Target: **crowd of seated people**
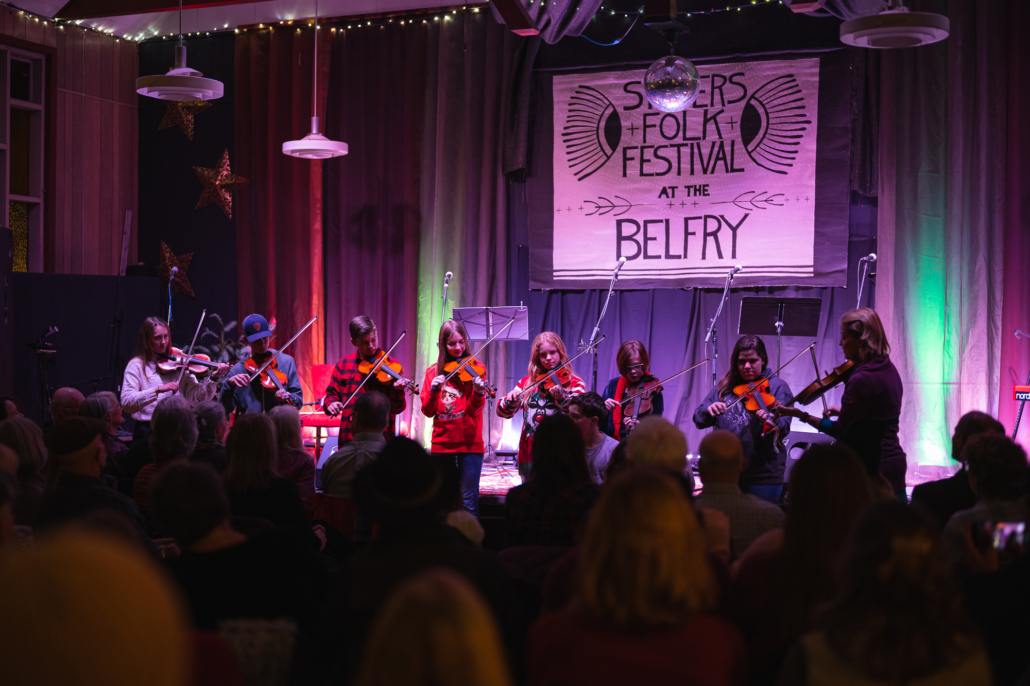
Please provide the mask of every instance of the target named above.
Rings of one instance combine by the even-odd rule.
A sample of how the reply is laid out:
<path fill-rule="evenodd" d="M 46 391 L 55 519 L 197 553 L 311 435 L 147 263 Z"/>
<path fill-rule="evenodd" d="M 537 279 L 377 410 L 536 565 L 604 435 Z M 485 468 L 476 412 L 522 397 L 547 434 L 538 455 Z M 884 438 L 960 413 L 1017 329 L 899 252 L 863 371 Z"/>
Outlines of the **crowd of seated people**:
<path fill-rule="evenodd" d="M 686 437 L 666 418 L 646 418 L 617 446 L 597 440 L 605 409 L 591 396 L 538 424 L 532 446 L 533 475 L 507 494 L 497 550 L 488 547 L 479 518 L 463 510 L 461 491 L 419 443 L 404 437 L 384 439 L 390 401 L 378 392 L 360 394 L 353 411 L 354 441 L 341 447 L 316 478 L 314 457 L 304 450 L 299 415 L 292 406 L 230 418 L 216 401 L 191 405 L 174 395 L 157 403 L 149 434 L 124 449 L 118 398 L 60 389 L 46 433 L 5 398 L 0 426 L 0 684 L 62 684 L 461 686 L 844 684 L 869 685 L 1030 684 L 1030 558 L 1024 536 L 1030 508 L 1027 455 L 988 414 L 970 412 L 957 423 L 952 446 L 959 473 L 916 488 L 910 505 L 882 484 L 876 444 L 883 427 L 859 427 L 833 445 L 814 445 L 793 464 L 782 506 L 743 493 L 738 484 L 745 463 L 739 439 L 730 432 L 714 430 L 699 444 L 696 476 L 688 462 Z"/>

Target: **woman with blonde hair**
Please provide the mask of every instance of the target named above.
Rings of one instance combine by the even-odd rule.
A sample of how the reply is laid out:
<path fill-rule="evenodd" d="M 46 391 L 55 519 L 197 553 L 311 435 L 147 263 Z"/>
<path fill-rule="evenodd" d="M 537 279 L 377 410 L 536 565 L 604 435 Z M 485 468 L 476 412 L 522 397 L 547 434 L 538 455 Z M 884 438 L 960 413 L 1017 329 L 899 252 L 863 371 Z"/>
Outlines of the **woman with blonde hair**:
<path fill-rule="evenodd" d="M 11 449 L 18 457 L 17 478 L 20 485 L 13 506 L 15 524 L 29 526 L 34 524 L 38 513 L 41 496 L 47 485 L 47 479 L 44 475 L 47 465 L 47 452 L 42 431 L 36 423 L 20 415 L 0 421 L 0 443 Z M 53 477 L 56 481 L 56 468 Z"/>
<path fill-rule="evenodd" d="M 315 493 L 315 462 L 311 454 L 304 449 L 302 435 L 300 414 L 295 406 L 287 404 L 281 404 L 267 413 L 275 425 L 277 438 L 277 458 L 276 473 L 295 484 L 306 507 Z"/>
<path fill-rule="evenodd" d="M 532 477 L 532 442 L 537 426 L 546 417 L 565 411 L 572 396 L 581 394 L 587 391 L 585 382 L 574 373 L 569 365 L 561 369 L 567 371 L 560 383 L 541 384 L 527 394 L 522 391 L 533 384 L 543 375 L 562 366 L 569 358 L 562 340 L 555 332 L 545 331 L 537 335 L 532 344 L 528 373 L 497 405 L 497 416 L 507 419 L 512 417 L 522 408 L 524 417 L 518 452 L 518 470 L 524 481 Z"/>
<path fill-rule="evenodd" d="M 378 615 L 365 646 L 357 681 L 358 686 L 510 686 L 511 682 L 496 621 L 480 595 L 466 579 L 451 570 L 434 569 L 414 577 L 398 587 Z"/>
<path fill-rule="evenodd" d="M 696 515 L 675 478 L 661 470 L 642 468 L 625 473 L 607 486 L 593 511 L 580 552 L 578 590 L 569 609 L 542 617 L 531 629 L 528 648 L 529 683 L 533 686 L 558 685 L 602 686 L 606 684 L 644 683 L 653 685 L 693 683 L 718 684 L 742 684 L 747 677 L 744 639 L 732 625 L 710 614 L 717 602 L 717 581 L 706 557 L 704 535 Z"/>
<path fill-rule="evenodd" d="M 775 406 L 779 415 L 796 417 L 820 431 L 838 438 L 859 419 L 868 418 L 881 420 L 885 423 L 880 464 L 880 471 L 890 483 L 897 498 L 906 502 L 905 483 L 907 461 L 898 436 L 903 396 L 903 387 L 900 375 L 890 359 L 890 348 L 881 320 L 875 311 L 869 308 L 859 308 L 845 313 L 840 320 L 840 346 L 846 359 L 854 364 L 846 379 L 840 406 L 828 407 L 824 417 L 815 417 L 796 407 Z"/>

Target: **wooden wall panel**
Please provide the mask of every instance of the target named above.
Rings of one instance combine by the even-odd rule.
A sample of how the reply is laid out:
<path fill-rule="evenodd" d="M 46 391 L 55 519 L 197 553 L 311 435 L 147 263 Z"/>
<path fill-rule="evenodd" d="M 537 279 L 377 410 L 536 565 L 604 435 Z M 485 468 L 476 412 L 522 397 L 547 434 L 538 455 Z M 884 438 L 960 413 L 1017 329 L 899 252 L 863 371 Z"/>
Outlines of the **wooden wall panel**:
<path fill-rule="evenodd" d="M 53 174 L 48 176 L 53 186 L 45 190 L 52 203 L 52 230 L 48 232 L 47 269 L 60 273 L 117 275 L 120 266 L 121 234 L 126 209 L 133 213 L 128 264 L 136 263 L 138 132 L 138 117 L 135 81 L 138 75 L 138 44 L 70 26 L 55 26 L 53 22 L 31 19 L 15 10 L 0 7 L 0 42 L 5 35 L 27 50 L 34 47 L 18 41 L 37 43 L 52 65 L 53 99 L 46 111 L 54 127 Z"/>

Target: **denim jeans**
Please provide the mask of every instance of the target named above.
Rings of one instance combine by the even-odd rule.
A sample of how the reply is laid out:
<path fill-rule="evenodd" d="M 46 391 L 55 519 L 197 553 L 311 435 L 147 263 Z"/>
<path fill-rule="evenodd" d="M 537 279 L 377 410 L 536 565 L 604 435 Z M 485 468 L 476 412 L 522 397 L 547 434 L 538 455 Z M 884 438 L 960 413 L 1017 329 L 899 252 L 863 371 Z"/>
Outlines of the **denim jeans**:
<path fill-rule="evenodd" d="M 457 477 L 463 508 L 478 517 L 479 513 L 479 484 L 484 456 L 480 453 L 434 453 L 433 455 L 440 463 L 444 471 L 444 479 Z"/>
<path fill-rule="evenodd" d="M 745 493 L 748 493 L 774 504 L 778 504 L 782 489 L 782 484 L 753 484 L 749 486 L 743 486 L 741 490 Z"/>

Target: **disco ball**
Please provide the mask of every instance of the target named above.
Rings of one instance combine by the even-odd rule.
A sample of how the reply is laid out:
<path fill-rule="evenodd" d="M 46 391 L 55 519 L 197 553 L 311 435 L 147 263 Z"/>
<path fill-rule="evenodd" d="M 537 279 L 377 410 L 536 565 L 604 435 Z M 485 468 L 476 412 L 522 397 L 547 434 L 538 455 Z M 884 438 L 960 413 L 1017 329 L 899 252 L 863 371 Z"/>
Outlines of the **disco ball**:
<path fill-rule="evenodd" d="M 659 59 L 647 69 L 644 79 L 644 89 L 647 100 L 657 109 L 664 112 L 678 112 L 689 108 L 698 96 L 700 87 L 700 74 L 692 63 L 680 57 L 670 56 Z"/>

